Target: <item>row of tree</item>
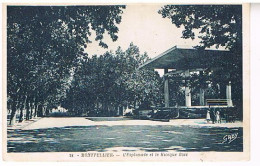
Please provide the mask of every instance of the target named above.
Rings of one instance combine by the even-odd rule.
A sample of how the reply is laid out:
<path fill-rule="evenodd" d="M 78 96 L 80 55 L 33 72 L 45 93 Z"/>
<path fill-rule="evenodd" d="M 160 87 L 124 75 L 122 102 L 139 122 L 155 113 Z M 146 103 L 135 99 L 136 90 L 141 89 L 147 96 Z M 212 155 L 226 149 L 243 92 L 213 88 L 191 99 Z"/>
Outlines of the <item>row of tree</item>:
<path fill-rule="evenodd" d="M 10 118 L 10 124 L 13 123 L 14 115 L 20 110 L 20 117 L 19 121 L 23 121 L 23 110 L 26 110 L 26 119 L 30 118 L 34 115 L 42 116 L 45 111 L 47 115 L 49 110 L 58 105 L 65 96 L 72 75 L 73 67 L 77 65 L 81 59 L 88 55 L 83 51 L 91 41 L 89 39 L 91 33 L 96 33 L 96 39 L 101 47 L 108 47 L 103 41 L 103 35 L 106 31 L 114 42 L 117 38 L 117 34 L 118 30 L 117 26 L 121 21 L 121 16 L 123 12 L 124 6 L 7 6 L 7 73 L 8 107 L 11 113 Z"/>
<path fill-rule="evenodd" d="M 122 111 L 122 107 L 135 107 L 146 101 L 148 101 L 154 105 L 159 105 L 162 101 L 162 79 L 157 72 L 150 70 L 137 70 L 140 65 L 149 59 L 146 53 L 140 54 L 139 48 L 131 43 L 128 49 L 124 51 L 119 47 L 115 52 L 107 52 L 103 55 L 97 56 L 95 55 L 90 58 L 85 58 L 80 65 L 76 68 L 71 85 L 67 92 L 67 98 L 63 101 L 62 106 L 67 109 L 73 114 L 79 116 L 83 114 L 86 114 L 90 116 L 114 116 L 118 114 L 118 112 Z"/>

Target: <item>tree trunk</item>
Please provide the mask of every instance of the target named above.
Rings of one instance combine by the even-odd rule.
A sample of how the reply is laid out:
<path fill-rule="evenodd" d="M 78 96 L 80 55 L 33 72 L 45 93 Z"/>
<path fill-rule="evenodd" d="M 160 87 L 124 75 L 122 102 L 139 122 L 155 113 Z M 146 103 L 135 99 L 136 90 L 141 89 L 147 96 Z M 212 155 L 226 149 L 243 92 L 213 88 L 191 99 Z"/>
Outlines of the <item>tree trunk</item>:
<path fill-rule="evenodd" d="M 15 118 L 17 107 L 17 102 L 16 104 L 17 100 L 15 99 L 12 104 L 11 109 L 11 115 L 9 125 L 13 125 L 15 123 L 15 119 L 17 118 Z"/>
<path fill-rule="evenodd" d="M 50 111 L 49 110 L 46 106 L 45 113 L 46 114 L 44 115 L 49 116 Z"/>
<path fill-rule="evenodd" d="M 43 115 L 43 107 L 41 103 L 38 107 L 37 111 L 37 115 L 38 117 L 42 117 Z"/>
<path fill-rule="evenodd" d="M 30 118 L 30 113 L 29 100 L 27 100 L 26 103 L 26 120 L 29 120 Z"/>
<path fill-rule="evenodd" d="M 39 111 L 37 111 L 39 106 L 38 103 L 35 103 L 34 116 L 35 117 L 37 117 L 37 112 Z"/>
<path fill-rule="evenodd" d="M 33 115 L 33 108 L 35 108 L 35 105 L 34 107 L 33 102 L 31 102 L 30 105 L 30 115 L 29 119 L 32 119 Z"/>
<path fill-rule="evenodd" d="M 42 117 L 45 116 L 45 111 L 46 109 L 44 105 L 42 108 Z"/>
<path fill-rule="evenodd" d="M 20 111 L 19 122 L 22 122 L 23 120 L 23 110 L 26 104 L 27 98 L 27 97 L 26 95 L 23 103 L 21 103 Z"/>
<path fill-rule="evenodd" d="M 23 121 L 23 106 L 21 106 L 19 118 L 19 122 L 18 120 L 19 123 Z"/>

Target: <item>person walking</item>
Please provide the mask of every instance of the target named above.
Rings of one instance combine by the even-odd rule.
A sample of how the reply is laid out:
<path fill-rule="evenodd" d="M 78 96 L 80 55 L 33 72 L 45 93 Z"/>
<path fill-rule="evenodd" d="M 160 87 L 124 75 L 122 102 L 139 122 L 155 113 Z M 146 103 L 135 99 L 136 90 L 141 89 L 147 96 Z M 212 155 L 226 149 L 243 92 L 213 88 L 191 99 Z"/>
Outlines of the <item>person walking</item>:
<path fill-rule="evenodd" d="M 220 112 L 218 110 L 216 113 L 216 123 L 221 123 L 221 121 Z"/>
<path fill-rule="evenodd" d="M 208 110 L 206 115 L 206 119 L 207 123 L 209 123 L 211 119 L 210 115 L 210 111 Z"/>

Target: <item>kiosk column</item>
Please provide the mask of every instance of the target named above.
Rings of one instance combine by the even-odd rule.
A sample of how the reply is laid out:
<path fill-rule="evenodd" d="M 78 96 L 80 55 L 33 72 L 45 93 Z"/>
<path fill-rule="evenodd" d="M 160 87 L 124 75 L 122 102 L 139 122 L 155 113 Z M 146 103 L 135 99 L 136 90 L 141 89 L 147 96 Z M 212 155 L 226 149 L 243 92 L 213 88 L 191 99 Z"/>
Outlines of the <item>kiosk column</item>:
<path fill-rule="evenodd" d="M 231 95 L 231 82 L 230 80 L 227 86 L 226 84 L 226 91 L 227 105 L 229 106 L 233 106 Z"/>
<path fill-rule="evenodd" d="M 165 107 L 169 107 L 169 83 L 168 76 L 166 75 L 164 75 L 164 93 Z M 164 69 L 164 74 L 168 73 L 168 69 Z"/>
<path fill-rule="evenodd" d="M 190 87 L 186 85 L 185 88 L 185 105 L 186 107 L 190 107 L 191 105 L 191 96 Z M 189 80 L 190 74 L 190 73 L 189 69 L 185 71 L 186 83 L 187 84 Z"/>

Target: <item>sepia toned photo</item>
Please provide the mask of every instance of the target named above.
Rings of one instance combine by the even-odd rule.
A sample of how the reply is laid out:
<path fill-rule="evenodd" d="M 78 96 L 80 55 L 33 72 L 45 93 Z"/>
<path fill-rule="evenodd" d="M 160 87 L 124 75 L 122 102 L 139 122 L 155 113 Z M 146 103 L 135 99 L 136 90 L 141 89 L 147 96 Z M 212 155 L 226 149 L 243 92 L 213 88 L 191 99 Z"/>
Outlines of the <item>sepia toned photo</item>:
<path fill-rule="evenodd" d="M 5 48 L 3 59 L 6 75 L 3 106 L 3 148 L 4 160 L 11 161 L 228 161 L 249 160 L 249 62 L 248 22 L 249 4 L 98 4 L 48 4 L 44 5 L 14 4 L 4 4 L 3 9 L 3 22 L 5 35 L 3 48 Z"/>

